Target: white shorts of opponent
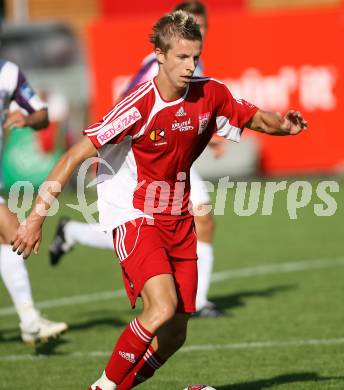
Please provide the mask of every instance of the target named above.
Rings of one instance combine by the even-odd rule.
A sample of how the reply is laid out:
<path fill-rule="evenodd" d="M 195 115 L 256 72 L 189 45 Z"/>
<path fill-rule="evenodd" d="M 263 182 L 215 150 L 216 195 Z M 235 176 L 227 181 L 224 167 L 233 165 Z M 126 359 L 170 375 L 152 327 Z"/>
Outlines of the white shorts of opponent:
<path fill-rule="evenodd" d="M 208 204 L 210 203 L 210 199 L 209 194 L 207 190 L 207 188 L 201 177 L 195 168 L 192 165 L 190 172 L 190 183 L 191 187 L 190 196 L 191 201 L 194 206 L 197 205 Z"/>
<path fill-rule="evenodd" d="M 2 204 L 6 204 L 5 199 L 0 196 L 0 206 Z"/>

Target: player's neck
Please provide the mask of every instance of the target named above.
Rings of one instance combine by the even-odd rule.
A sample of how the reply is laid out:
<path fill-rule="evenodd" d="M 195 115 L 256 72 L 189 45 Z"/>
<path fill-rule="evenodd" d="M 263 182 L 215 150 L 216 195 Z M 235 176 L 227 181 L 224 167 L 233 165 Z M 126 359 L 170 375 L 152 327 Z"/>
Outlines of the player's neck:
<path fill-rule="evenodd" d="M 166 77 L 160 72 L 156 77 L 154 81 L 157 88 L 162 99 L 166 101 L 172 101 L 176 100 L 180 98 L 185 94 L 186 88 L 179 89 L 172 85 L 168 78 Z"/>

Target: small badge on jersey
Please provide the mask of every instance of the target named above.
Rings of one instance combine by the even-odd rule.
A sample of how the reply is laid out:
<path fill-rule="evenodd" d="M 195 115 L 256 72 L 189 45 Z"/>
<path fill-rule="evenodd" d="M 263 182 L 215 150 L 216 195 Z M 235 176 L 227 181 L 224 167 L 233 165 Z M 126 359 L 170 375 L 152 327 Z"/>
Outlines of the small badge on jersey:
<path fill-rule="evenodd" d="M 139 111 L 136 107 L 132 107 L 132 108 L 120 116 L 109 125 L 111 126 L 106 126 L 97 134 L 97 138 L 98 142 L 102 145 L 106 144 L 107 142 L 115 137 L 119 134 L 124 130 L 142 118 L 142 117 Z"/>
<path fill-rule="evenodd" d="M 155 143 L 156 147 L 158 145 L 163 145 L 167 143 L 166 140 L 166 133 L 165 129 L 161 128 L 156 128 L 151 131 L 149 135 L 151 141 Z"/>
<path fill-rule="evenodd" d="M 203 133 L 205 130 L 208 124 L 210 116 L 210 112 L 208 112 L 199 115 L 199 122 L 198 133 L 199 135 Z"/>

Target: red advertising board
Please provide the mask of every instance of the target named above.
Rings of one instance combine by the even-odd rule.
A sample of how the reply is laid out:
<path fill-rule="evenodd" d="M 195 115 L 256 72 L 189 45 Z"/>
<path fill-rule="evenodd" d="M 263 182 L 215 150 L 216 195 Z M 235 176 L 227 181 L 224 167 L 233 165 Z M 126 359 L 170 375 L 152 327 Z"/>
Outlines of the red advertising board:
<path fill-rule="evenodd" d="M 344 167 L 344 132 L 342 128 L 342 114 L 344 110 L 344 82 L 343 78 L 344 62 L 343 42 L 344 38 L 344 12 L 338 9 L 322 9 L 258 13 L 234 12 L 230 13 L 212 12 L 209 19 L 209 29 L 203 54 L 206 74 L 223 80 L 234 94 L 246 99 L 266 110 L 275 110 L 283 113 L 290 107 L 302 111 L 309 122 L 309 130 L 300 136 L 286 138 L 258 136 L 262 146 L 264 172 L 271 174 L 294 173 L 330 172 Z M 93 82 L 93 102 L 92 106 L 93 118 L 99 118 L 110 108 L 129 78 L 138 68 L 143 57 L 152 50 L 147 38 L 152 25 L 159 14 L 137 19 L 131 16 L 97 21 L 89 27 L 89 51 Z"/>
<path fill-rule="evenodd" d="M 101 16 L 105 18 L 112 17 L 118 17 L 125 14 L 132 15 L 152 13 L 157 14 L 162 14 L 168 12 L 176 6 L 177 4 L 183 2 L 176 0 L 148 0 L 144 1 L 140 0 L 123 1 L 105 0 L 99 0 Z M 209 12 L 232 9 L 242 9 L 246 4 L 246 0 L 202 0 L 202 2 L 207 8 Z"/>

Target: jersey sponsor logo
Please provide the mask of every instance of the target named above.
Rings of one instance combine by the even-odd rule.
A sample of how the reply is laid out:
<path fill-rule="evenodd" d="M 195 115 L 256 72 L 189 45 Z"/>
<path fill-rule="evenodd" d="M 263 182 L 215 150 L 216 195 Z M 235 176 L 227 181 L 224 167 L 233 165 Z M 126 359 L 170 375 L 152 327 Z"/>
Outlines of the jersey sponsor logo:
<path fill-rule="evenodd" d="M 183 107 L 184 106 L 181 106 L 176 113 L 175 116 L 179 117 L 186 116 L 186 113 Z"/>
<path fill-rule="evenodd" d="M 161 128 L 156 128 L 151 131 L 149 135 L 151 141 L 155 143 L 155 145 L 162 145 L 167 143 L 166 140 L 166 133 L 165 129 Z"/>
<path fill-rule="evenodd" d="M 132 107 L 132 108 L 112 122 L 112 128 L 107 126 L 102 130 L 98 133 L 97 138 L 98 142 L 103 145 L 116 136 L 124 130 L 142 118 L 142 117 L 139 111 L 136 107 Z"/>
<path fill-rule="evenodd" d="M 172 124 L 171 130 L 174 131 L 178 130 L 181 132 L 190 131 L 194 129 L 194 126 L 191 125 L 191 118 L 189 118 L 189 119 L 185 121 L 179 122 L 176 119 Z"/>
<path fill-rule="evenodd" d="M 205 130 L 208 124 L 210 116 L 210 112 L 208 112 L 199 115 L 199 121 L 198 134 L 202 134 Z"/>

